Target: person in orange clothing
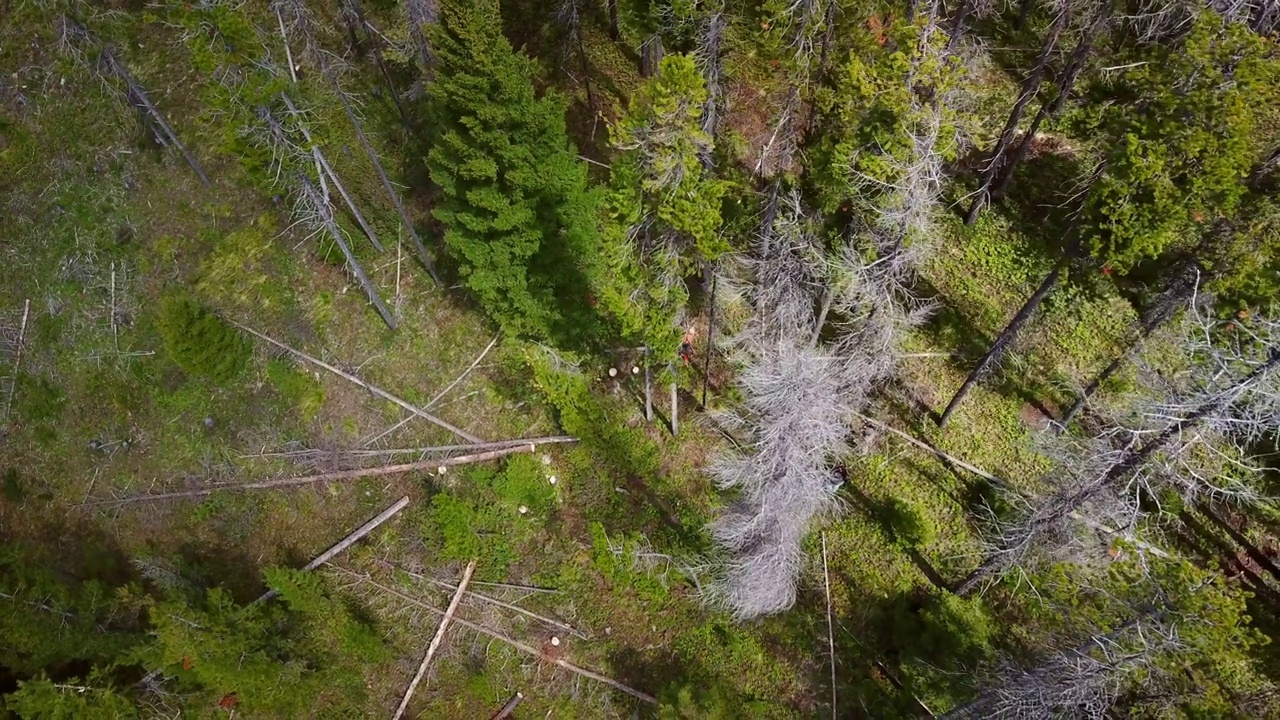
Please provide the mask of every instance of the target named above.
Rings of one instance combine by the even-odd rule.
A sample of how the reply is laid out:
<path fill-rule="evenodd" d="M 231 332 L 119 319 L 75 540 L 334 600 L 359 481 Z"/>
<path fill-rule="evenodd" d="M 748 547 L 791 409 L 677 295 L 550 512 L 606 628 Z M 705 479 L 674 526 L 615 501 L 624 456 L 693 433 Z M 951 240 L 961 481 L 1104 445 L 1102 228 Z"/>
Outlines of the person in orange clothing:
<path fill-rule="evenodd" d="M 696 337 L 696 331 L 692 326 L 685 331 L 679 350 L 679 357 L 687 364 L 691 363 L 693 359 L 693 343 Z"/>

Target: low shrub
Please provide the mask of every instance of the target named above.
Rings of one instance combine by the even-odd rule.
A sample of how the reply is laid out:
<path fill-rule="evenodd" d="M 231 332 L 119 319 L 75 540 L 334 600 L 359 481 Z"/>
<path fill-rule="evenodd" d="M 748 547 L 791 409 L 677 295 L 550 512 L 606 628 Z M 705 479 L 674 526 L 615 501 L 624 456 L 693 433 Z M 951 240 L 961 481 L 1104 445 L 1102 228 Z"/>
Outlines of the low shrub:
<path fill-rule="evenodd" d="M 182 293 L 171 293 L 162 298 L 158 309 L 157 326 L 162 337 L 167 354 L 187 374 L 208 379 L 218 383 L 226 383 L 241 374 L 247 365 L 251 354 L 250 346 L 241 334 L 196 300 Z"/>

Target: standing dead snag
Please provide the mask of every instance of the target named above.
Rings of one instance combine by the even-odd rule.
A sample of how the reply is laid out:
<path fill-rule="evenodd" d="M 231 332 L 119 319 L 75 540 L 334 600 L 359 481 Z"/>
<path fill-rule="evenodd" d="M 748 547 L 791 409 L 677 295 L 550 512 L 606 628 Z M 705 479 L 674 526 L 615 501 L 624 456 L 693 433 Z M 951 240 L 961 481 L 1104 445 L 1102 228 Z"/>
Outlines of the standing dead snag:
<path fill-rule="evenodd" d="M 435 654 L 443 640 L 444 635 L 451 620 L 459 605 L 465 591 L 475 570 L 477 562 L 473 559 L 467 566 L 448 607 L 443 616 L 436 632 L 416 673 L 405 693 L 392 719 L 399 720 L 403 715 L 409 703 L 416 688 L 425 675 Z"/>
<path fill-rule="evenodd" d="M 362 525 L 344 538 L 311 561 L 302 570 L 311 571 L 327 562 L 404 509 L 409 504 L 409 497 L 405 496 Z M 260 603 L 273 597 L 277 594 L 274 589 L 270 589 L 253 602 Z"/>

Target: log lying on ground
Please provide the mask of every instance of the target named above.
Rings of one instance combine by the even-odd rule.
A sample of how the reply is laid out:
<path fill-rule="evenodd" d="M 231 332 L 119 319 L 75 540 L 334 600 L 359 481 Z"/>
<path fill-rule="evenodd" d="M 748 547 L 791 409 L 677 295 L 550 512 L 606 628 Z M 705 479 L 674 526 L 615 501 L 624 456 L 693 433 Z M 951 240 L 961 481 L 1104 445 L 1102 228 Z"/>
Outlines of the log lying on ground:
<path fill-rule="evenodd" d="M 231 320 L 226 321 L 232 325 L 274 346 L 343 378 L 384 399 L 391 401 L 402 408 L 443 428 L 474 444 L 481 444 L 485 441 L 404 400 L 312 356 L 295 349 L 246 326 Z"/>
<path fill-rule="evenodd" d="M 86 27 L 63 15 L 59 21 L 65 41 L 74 45 L 99 46 L 98 66 L 104 74 L 114 77 L 124 84 L 126 99 L 154 125 L 153 134 L 160 145 L 171 145 L 177 149 L 205 186 L 211 184 L 204 170 L 194 156 L 180 140 L 166 119 L 153 102 L 144 88 L 133 77 L 124 63 L 117 56 L 113 48 L 101 45 Z"/>
<path fill-rule="evenodd" d="M 319 166 L 338 191 L 357 223 L 378 252 L 384 252 L 385 248 L 378 239 L 374 231 L 356 205 L 353 199 L 342 183 L 321 149 L 302 120 L 302 114 L 287 95 L 282 93 L 281 98 L 291 114 L 298 120 L 298 127 L 309 145 Z"/>
<path fill-rule="evenodd" d="M 409 496 L 404 496 L 395 503 L 365 523 L 303 567 L 303 571 L 311 571 L 328 561 L 352 545 L 404 509 L 409 503 Z M 277 594 L 276 590 L 270 589 L 254 601 L 255 604 L 263 602 L 273 597 Z"/>
<path fill-rule="evenodd" d="M 264 452 L 240 457 L 282 457 L 312 459 L 327 457 L 350 457 L 357 458 L 393 455 L 423 455 L 433 453 L 445 453 L 465 450 L 472 451 L 509 448 L 518 446 L 572 443 L 578 440 L 571 436 L 546 436 L 532 438 L 463 445 L 450 445 L 370 450 L 336 450 L 308 449 L 292 451 Z"/>
<path fill-rule="evenodd" d="M 388 195 L 400 216 L 415 252 L 437 285 L 442 284 L 428 253 L 397 191 L 389 179 L 374 148 L 363 131 L 361 124 L 334 75 L 330 72 L 326 72 L 357 135 L 359 141 L 369 157 Z"/>
<path fill-rule="evenodd" d="M 467 566 L 448 607 L 441 620 L 436 632 L 416 673 L 405 693 L 392 719 L 398 720 L 403 716 L 415 690 L 425 675 L 435 654 L 442 642 L 445 632 L 457 609 L 464 593 L 476 567 L 476 560 L 472 560 Z"/>
<path fill-rule="evenodd" d="M 464 456 L 380 467 L 360 469 L 234 485 L 225 485 L 195 490 L 135 496 L 89 502 L 85 506 L 110 506 L 171 499 L 203 497 L 219 491 L 231 491 L 278 488 L 332 481 L 340 481 L 403 474 L 414 472 L 425 472 L 497 459 L 521 452 L 530 452 L 533 446 L 519 446 Z"/>
<path fill-rule="evenodd" d="M 548 658 L 538 649 L 508 637 L 494 630 L 460 618 L 455 618 L 454 622 L 487 636 L 505 643 L 523 652 L 534 656 L 582 676 L 602 683 L 650 704 L 657 704 L 656 699 L 650 695 L 613 679 L 575 665 L 561 658 Z M 368 577 L 329 563 L 331 568 L 394 596 L 409 604 L 440 615 L 445 612 L 392 588 L 377 582 Z"/>
<path fill-rule="evenodd" d="M 397 329 L 397 322 L 385 304 L 376 288 L 366 274 L 342 236 L 342 232 L 335 222 L 327 197 L 322 196 L 306 178 L 299 178 L 303 195 L 312 206 L 313 211 L 318 217 L 321 223 L 344 254 L 347 264 L 366 292 L 367 296 L 389 328 L 393 330 Z"/>

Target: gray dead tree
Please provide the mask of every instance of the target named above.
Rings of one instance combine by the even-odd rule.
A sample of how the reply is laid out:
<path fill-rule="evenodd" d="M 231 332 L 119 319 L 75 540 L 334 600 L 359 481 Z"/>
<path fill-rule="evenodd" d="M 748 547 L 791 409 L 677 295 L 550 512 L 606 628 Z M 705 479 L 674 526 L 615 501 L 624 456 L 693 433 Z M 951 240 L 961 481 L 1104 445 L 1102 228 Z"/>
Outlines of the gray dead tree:
<path fill-rule="evenodd" d="M 741 368 L 738 380 L 744 399 L 740 407 L 717 416 L 724 429 L 742 440 L 723 452 L 712 464 L 711 474 L 721 488 L 738 490 L 738 500 L 710 525 L 712 535 L 729 559 L 708 589 L 709 597 L 743 619 L 784 610 L 794 602 L 796 580 L 804 558 L 801 545 L 814 517 L 834 504 L 827 464 L 843 447 L 849 396 L 847 374 L 853 368 L 835 353 L 814 344 L 814 304 L 822 285 L 823 264 L 809 224 L 793 192 L 769 233 L 758 234 L 752 258 L 744 262 L 754 281 L 746 295 L 752 315 L 744 328 L 729 341 Z"/>
<path fill-rule="evenodd" d="M 433 73 L 435 64 L 435 55 L 427 34 L 428 28 L 437 24 L 439 20 L 439 10 L 436 0 L 405 0 L 404 5 L 409 31 L 421 61 L 420 69 L 425 79 L 429 80 Z"/>
<path fill-rule="evenodd" d="M 1247 503 L 1260 499 L 1249 480 L 1259 466 L 1248 451 L 1258 439 L 1280 424 L 1280 372 L 1280 333 L 1272 320 L 1255 319 L 1251 329 L 1240 329 L 1237 339 L 1222 340 L 1207 314 L 1192 312 L 1186 331 L 1187 368 L 1160 381 L 1152 375 L 1149 384 L 1158 385 L 1151 397 L 1137 397 L 1124 418 L 1112 422 L 1048 479 L 1054 491 L 1023 506 L 1012 519 L 997 524 L 983 562 L 956 589 L 957 594 L 968 594 L 1048 548 L 1065 548 L 1064 538 L 1071 537 L 1078 511 L 1088 506 L 1093 517 L 1111 515 L 1117 527 L 1133 526 L 1140 516 L 1138 497 L 1159 497 L 1158 489 L 1171 488 L 1187 499 L 1212 498 Z"/>

